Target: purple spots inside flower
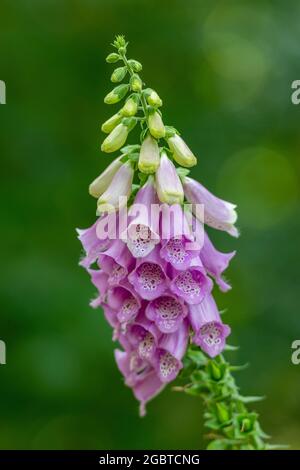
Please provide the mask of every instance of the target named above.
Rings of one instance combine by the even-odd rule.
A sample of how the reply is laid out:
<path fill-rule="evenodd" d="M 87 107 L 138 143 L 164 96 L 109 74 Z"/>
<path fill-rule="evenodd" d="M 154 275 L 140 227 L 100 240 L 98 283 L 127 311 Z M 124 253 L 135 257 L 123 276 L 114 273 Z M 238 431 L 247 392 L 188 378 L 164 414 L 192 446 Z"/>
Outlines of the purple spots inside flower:
<path fill-rule="evenodd" d="M 214 347 L 220 345 L 222 341 L 222 327 L 214 322 L 210 322 L 202 326 L 198 334 L 202 337 L 202 341 L 210 348 L 210 347 Z"/>
<path fill-rule="evenodd" d="M 162 283 L 165 277 L 162 270 L 160 266 L 154 263 L 146 262 L 141 264 L 137 270 L 138 277 L 138 281 L 141 286 L 144 290 L 148 290 L 151 291 L 156 290 L 158 286 Z"/>
<path fill-rule="evenodd" d="M 114 285 L 118 284 L 121 280 L 125 278 L 127 274 L 127 269 L 117 263 L 114 263 L 109 277 L 109 283 L 110 285 Z"/>
<path fill-rule="evenodd" d="M 198 297 L 201 291 L 200 282 L 199 283 L 200 280 L 196 273 L 192 273 L 191 271 L 187 271 L 178 275 L 178 276 L 175 281 L 176 286 L 183 294 L 187 295 L 192 298 L 196 296 Z"/>
<path fill-rule="evenodd" d="M 151 358 L 155 349 L 155 340 L 153 336 L 150 332 L 147 332 L 144 337 L 140 342 L 138 346 L 138 352 L 141 358 L 146 359 L 147 359 Z"/>
<path fill-rule="evenodd" d="M 174 379 L 176 376 L 178 372 L 179 368 L 179 364 L 176 358 L 172 356 L 169 352 L 165 352 L 160 355 L 159 360 L 158 372 L 161 380 L 164 382 L 168 382 Z"/>
<path fill-rule="evenodd" d="M 184 312 L 183 307 L 179 301 L 175 298 L 171 296 L 162 296 L 152 302 L 148 307 L 148 317 L 153 317 L 159 329 L 164 333 L 172 333 L 177 330 L 184 316 Z"/>
<path fill-rule="evenodd" d="M 118 318 L 120 322 L 126 322 L 132 320 L 136 315 L 139 309 L 139 305 L 137 301 L 134 297 L 135 296 L 128 296 L 124 301 L 118 314 Z"/>
<path fill-rule="evenodd" d="M 131 230 L 130 237 L 127 243 L 129 249 L 134 257 L 139 258 L 143 257 L 149 254 L 155 246 L 155 242 L 152 238 L 152 233 L 149 227 L 138 223 L 135 227 L 134 234 Z"/>
<path fill-rule="evenodd" d="M 188 255 L 188 254 L 185 249 L 183 240 L 178 238 L 171 238 L 167 243 L 165 247 L 166 250 L 167 260 L 174 265 L 179 265 L 184 263 Z"/>

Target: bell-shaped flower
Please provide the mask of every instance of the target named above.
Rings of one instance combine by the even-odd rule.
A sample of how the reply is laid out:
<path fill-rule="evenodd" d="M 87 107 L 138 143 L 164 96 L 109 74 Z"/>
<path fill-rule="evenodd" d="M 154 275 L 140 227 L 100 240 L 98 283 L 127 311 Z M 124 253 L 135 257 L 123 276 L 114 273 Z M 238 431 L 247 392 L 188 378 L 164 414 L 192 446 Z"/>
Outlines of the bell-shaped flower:
<path fill-rule="evenodd" d="M 168 279 L 165 272 L 165 265 L 167 264 L 162 261 L 159 255 L 159 247 L 157 247 L 146 257 L 138 259 L 135 268 L 128 277 L 129 282 L 133 285 L 135 291 L 139 294 L 142 299 L 148 300 L 152 300 L 162 295 L 168 287 Z"/>
<path fill-rule="evenodd" d="M 161 257 L 172 265 L 176 270 L 184 270 L 189 267 L 193 258 L 198 257 L 200 251 L 200 247 L 198 243 L 194 241 L 187 219 L 180 205 L 178 203 L 171 206 L 165 204 L 161 206 L 161 241 L 162 247 L 160 253 Z"/>
<path fill-rule="evenodd" d="M 125 232 L 121 233 L 121 238 L 126 242 L 129 249 L 135 258 L 141 258 L 147 256 L 160 241 L 159 230 L 159 208 L 158 201 L 153 183 L 153 178 L 149 177 L 146 183 L 138 192 L 135 198 L 134 203 L 130 208 L 128 214 L 130 222 Z"/>
<path fill-rule="evenodd" d="M 161 116 L 158 111 L 153 111 L 155 112 L 151 113 L 148 119 L 148 124 L 149 130 L 151 134 L 154 138 L 159 139 L 165 137 L 165 127 L 162 120 Z"/>
<path fill-rule="evenodd" d="M 103 152 L 110 153 L 114 152 L 120 149 L 125 143 L 129 132 L 129 128 L 125 124 L 121 123 L 115 127 L 105 139 L 101 145 L 101 149 Z"/>
<path fill-rule="evenodd" d="M 97 236 L 97 228 L 99 223 L 105 223 L 105 221 L 110 221 L 112 215 L 106 215 L 99 218 L 92 226 L 87 229 L 77 229 L 78 238 L 82 244 L 83 248 L 85 252 L 85 256 L 81 260 L 79 264 L 84 267 L 87 268 L 93 264 L 97 260 L 99 255 L 110 246 L 111 242 L 109 235 L 109 231 L 102 237 Z"/>
<path fill-rule="evenodd" d="M 204 233 L 204 243 L 202 248 L 200 252 L 200 257 L 203 264 L 208 273 L 213 276 L 220 289 L 224 292 L 228 291 L 231 287 L 229 283 L 222 278 L 222 274 L 227 268 L 231 260 L 234 256 L 236 252 L 235 251 L 228 253 L 223 253 L 217 250 L 214 246 L 206 233 Z"/>
<path fill-rule="evenodd" d="M 181 137 L 177 134 L 176 134 L 168 139 L 168 144 L 170 148 L 173 153 L 173 157 L 176 162 L 180 165 L 184 167 L 194 167 L 197 163 L 197 159 L 189 148 Z"/>
<path fill-rule="evenodd" d="M 162 336 L 157 350 L 155 354 L 154 365 L 159 378 L 163 383 L 173 381 L 182 367 L 181 360 L 186 351 L 189 336 L 188 329 L 188 323 L 184 320 L 180 325 L 176 332 Z"/>
<path fill-rule="evenodd" d="M 178 175 L 175 167 L 164 151 L 161 155 L 160 165 L 156 173 L 156 187 L 157 193 L 159 200 L 163 203 L 170 204 L 182 204 L 184 199 L 184 194 L 182 184 Z"/>
<path fill-rule="evenodd" d="M 141 172 L 147 174 L 155 173 L 158 168 L 160 164 L 160 160 L 159 147 L 156 140 L 149 134 L 142 143 L 139 156 L 138 167 Z"/>
<path fill-rule="evenodd" d="M 147 305 L 145 312 L 146 317 L 150 320 L 154 321 L 159 330 L 163 333 L 167 333 L 168 334 L 177 331 L 183 320 L 187 316 L 188 312 L 187 308 L 183 301 L 178 298 L 172 294 L 167 293 L 153 300 Z"/>
<path fill-rule="evenodd" d="M 144 361 L 137 355 L 136 351 L 127 351 L 115 350 L 115 358 L 119 369 L 125 379 L 125 382 L 127 386 L 131 387 L 136 398 L 140 403 L 140 416 L 144 416 L 146 412 L 145 407 L 146 403 L 157 395 L 161 391 L 165 384 L 160 381 L 155 370 L 148 362 Z"/>
<path fill-rule="evenodd" d="M 137 295 L 134 292 L 130 285 L 126 283 L 122 283 L 109 289 L 107 293 L 107 305 L 111 308 L 117 311 L 117 317 L 121 324 L 122 324 L 126 327 L 127 323 L 132 322 L 137 315 L 141 307 L 141 302 Z"/>
<path fill-rule="evenodd" d="M 119 156 L 117 159 L 113 160 L 113 162 L 90 184 L 89 189 L 89 193 L 94 197 L 98 198 L 105 192 L 108 187 L 117 171 L 122 165 L 122 164 L 121 160 L 122 156 Z"/>
<path fill-rule="evenodd" d="M 131 193 L 132 187 L 132 183 L 134 174 L 134 170 L 130 162 L 127 162 L 120 167 L 115 174 L 110 184 L 104 193 L 99 197 L 97 204 L 97 209 L 98 213 L 106 212 L 110 213 L 121 209 L 126 206 L 129 197 Z"/>
<path fill-rule="evenodd" d="M 155 325 L 154 323 L 149 320 L 145 317 L 144 313 L 140 313 L 133 324 L 128 327 L 126 334 L 127 339 L 132 347 L 136 350 L 140 358 L 150 361 L 154 356 L 157 347 L 162 334 Z"/>
<path fill-rule="evenodd" d="M 119 239 L 112 241 L 111 246 L 104 252 L 99 255 L 98 259 L 98 263 L 101 268 L 108 276 L 108 285 L 111 286 L 117 285 L 128 276 L 128 274 L 133 267 L 134 267 L 135 261 L 127 247 L 126 244 Z"/>
<path fill-rule="evenodd" d="M 202 185 L 198 182 L 191 178 L 185 177 L 183 182 L 184 190 L 186 198 L 191 204 L 195 205 L 199 204 L 204 206 L 204 220 L 201 221 L 214 228 L 228 232 L 232 236 L 236 237 L 240 234 L 234 225 L 237 219 L 237 214 L 235 210 L 236 206 L 215 196 Z"/>
<path fill-rule="evenodd" d="M 223 324 L 217 307 L 212 295 L 208 294 L 202 301 L 200 304 L 189 306 L 189 319 L 195 334 L 192 341 L 199 346 L 205 352 L 211 357 L 214 357 L 222 352 L 225 346 L 226 337 L 230 334 L 230 326 Z"/>
<path fill-rule="evenodd" d="M 194 305 L 195 304 L 199 304 L 208 293 L 210 293 L 213 287 L 213 283 L 211 279 L 207 276 L 204 268 L 202 264 L 199 259 L 195 258 L 191 262 L 190 267 L 183 271 L 177 271 L 173 269 L 173 278 L 170 285 L 170 290 L 175 294 L 183 299 L 186 303 Z"/>

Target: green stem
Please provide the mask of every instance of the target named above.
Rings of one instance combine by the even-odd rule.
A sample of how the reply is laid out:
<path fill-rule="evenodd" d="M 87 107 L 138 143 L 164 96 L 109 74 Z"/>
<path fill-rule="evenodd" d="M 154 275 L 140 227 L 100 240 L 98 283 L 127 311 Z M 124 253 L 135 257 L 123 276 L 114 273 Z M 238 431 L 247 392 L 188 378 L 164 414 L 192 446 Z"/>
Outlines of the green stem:
<path fill-rule="evenodd" d="M 248 411 L 246 404 L 252 402 L 258 401 L 262 399 L 261 397 L 244 397 L 239 393 L 239 389 L 231 372 L 231 366 L 227 360 L 221 355 L 213 359 L 209 358 L 201 351 L 191 345 L 184 360 L 184 368 L 180 378 L 186 382 L 183 386 L 175 387 L 175 390 L 182 391 L 190 395 L 201 397 L 204 403 L 204 408 L 205 426 L 210 431 L 205 437 L 210 440 L 207 450 L 266 450 L 275 446 L 269 446 L 265 441 L 269 438 L 261 429 L 258 419 L 258 414 L 252 411 Z"/>

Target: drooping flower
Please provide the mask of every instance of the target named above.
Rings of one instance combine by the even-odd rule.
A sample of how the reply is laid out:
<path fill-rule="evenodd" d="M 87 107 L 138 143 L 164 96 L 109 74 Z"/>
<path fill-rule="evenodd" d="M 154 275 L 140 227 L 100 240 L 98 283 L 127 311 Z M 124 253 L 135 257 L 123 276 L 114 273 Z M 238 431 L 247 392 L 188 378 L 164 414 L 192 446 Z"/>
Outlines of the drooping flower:
<path fill-rule="evenodd" d="M 221 230 L 226 231 L 232 236 L 236 237 L 240 234 L 234 225 L 237 219 L 237 214 L 235 210 L 236 206 L 215 196 L 202 185 L 198 182 L 191 178 L 185 176 L 183 183 L 185 195 L 189 203 L 194 204 L 202 204 L 204 207 L 204 220 L 203 222 L 212 227 Z"/>
<path fill-rule="evenodd" d="M 124 164 L 118 169 L 113 178 L 110 184 L 106 190 L 99 198 L 97 204 L 97 209 L 98 213 L 109 212 L 113 212 L 123 207 L 127 204 L 127 200 L 131 194 L 134 171 L 130 162 Z"/>
<path fill-rule="evenodd" d="M 116 87 L 104 100 L 111 105 L 125 97 L 130 88 L 134 91 L 120 111 L 105 123 L 102 130 L 109 133 L 102 145 L 104 151 L 111 152 L 120 148 L 124 143 L 130 130 L 139 122 L 142 129 L 142 145 L 130 145 L 121 149 L 122 156 L 118 157 L 90 186 L 90 193 L 99 199 L 97 213 L 101 215 L 95 224 L 87 230 L 77 231 L 86 254 L 79 264 L 86 268 L 97 291 L 96 297 L 91 302 L 91 307 L 103 309 L 104 316 L 113 329 L 113 341 L 117 341 L 122 349 L 116 348 L 115 358 L 127 386 L 131 387 L 135 396 L 140 402 L 140 413 L 144 416 L 146 403 L 163 389 L 166 384 L 174 380 L 183 366 L 183 358 L 191 340 L 212 358 L 223 350 L 230 328 L 223 323 L 212 295 L 213 282 L 211 276 L 223 291 L 228 290 L 229 286 L 222 275 L 234 253 L 221 253 L 214 248 L 203 228 L 204 223 L 237 236 L 235 206 L 214 196 L 200 184 L 186 176 L 186 169 L 176 167 L 166 152 L 172 153 L 176 163 L 186 167 L 194 166 L 196 158 L 188 147 L 171 126 L 165 127 L 158 107 L 162 105 L 162 101 L 153 89 L 143 90 L 143 83 L 138 74 L 142 67 L 139 63 L 125 57 L 127 44 L 123 37 L 119 37 L 114 41 L 119 53 L 108 56 L 110 64 L 122 59 L 126 68 L 120 67 L 113 73 L 113 81 L 118 81 L 120 77 L 130 75 L 130 83 Z M 194 205 L 201 203 L 204 207 L 204 218 L 195 213 L 199 220 L 183 207 L 185 199 Z M 165 137 L 171 151 L 160 145 L 158 140 Z M 139 116 L 141 108 L 145 111 L 143 117 Z"/>
<path fill-rule="evenodd" d="M 190 230 L 188 222 L 180 204 L 174 204 L 170 206 L 164 204 L 161 208 L 161 220 L 162 246 L 160 254 L 162 258 L 178 270 L 185 270 L 190 266 L 192 259 L 198 256 L 200 251 L 200 248 L 195 241 Z"/>
<path fill-rule="evenodd" d="M 205 270 L 202 264 L 199 259 L 194 258 L 191 262 L 190 266 L 186 270 L 177 272 L 173 270 L 173 278 L 170 287 L 171 291 L 175 294 L 182 298 L 186 303 L 190 305 L 199 304 L 204 298 L 208 293 L 210 293 L 213 287 L 213 283 L 207 275 Z"/>
<path fill-rule="evenodd" d="M 183 320 L 187 316 L 188 312 L 187 307 L 182 300 L 176 297 L 175 295 L 167 293 L 151 301 L 147 306 L 145 312 L 147 318 L 155 322 L 156 325 L 161 332 L 166 334 L 173 333 L 178 330 L 179 327 Z"/>
<path fill-rule="evenodd" d="M 168 287 L 168 279 L 164 267 L 167 263 L 163 263 L 159 255 L 159 248 L 155 248 L 147 257 L 137 259 L 136 269 L 128 276 L 129 281 L 134 287 L 136 292 L 140 295 L 142 299 L 148 300 L 152 300 L 158 297 L 164 293 Z"/>
<path fill-rule="evenodd" d="M 160 241 L 159 228 L 159 223 L 158 200 L 154 186 L 153 178 L 149 177 L 145 185 L 140 188 L 135 198 L 134 203 L 130 208 L 128 214 L 130 222 L 125 232 L 121 234 L 121 238 L 125 240 L 129 249 L 134 257 L 139 258 L 147 256 Z"/>
<path fill-rule="evenodd" d="M 177 174 L 176 169 L 174 165 L 170 160 L 164 150 L 161 155 L 160 165 L 156 173 L 156 186 L 157 194 L 159 199 L 162 203 L 171 204 L 182 204 L 184 199 L 184 193 L 183 189 L 182 184 Z"/>
<path fill-rule="evenodd" d="M 230 329 L 228 325 L 223 324 L 215 302 L 212 295 L 208 294 L 204 298 L 202 302 L 196 305 L 190 305 L 189 312 L 189 318 L 195 334 L 193 338 L 193 342 L 201 347 L 210 357 L 214 357 L 220 353 L 224 349 L 226 337 L 230 334 Z"/>

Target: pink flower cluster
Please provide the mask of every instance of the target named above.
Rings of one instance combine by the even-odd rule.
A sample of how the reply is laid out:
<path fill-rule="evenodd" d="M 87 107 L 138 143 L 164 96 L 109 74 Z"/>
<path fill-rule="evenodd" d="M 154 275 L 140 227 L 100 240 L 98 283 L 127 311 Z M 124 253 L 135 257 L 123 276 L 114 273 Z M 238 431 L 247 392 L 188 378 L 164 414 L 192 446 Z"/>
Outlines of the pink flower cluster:
<path fill-rule="evenodd" d="M 204 230 L 202 222 L 236 236 L 237 232 L 234 223 L 236 219 L 235 206 L 214 196 L 200 184 L 190 178 L 185 178 L 184 185 L 185 197 L 191 204 L 204 204 L 204 219 L 201 223 L 194 217 L 188 218 L 180 204 L 167 205 L 159 202 L 153 180 L 149 178 L 148 182 L 139 190 L 128 213 L 128 223 L 119 231 L 118 237 L 112 237 L 108 231 L 105 236 L 99 230 L 111 217 L 116 217 L 116 213 L 102 215 L 91 228 L 77 231 L 86 254 L 79 264 L 85 267 L 98 291 L 98 296 L 90 303 L 94 307 L 101 307 L 107 320 L 113 329 L 113 339 L 118 341 L 122 348 L 115 351 L 116 362 L 125 379 L 126 385 L 132 388 L 134 394 L 141 404 L 141 414 L 145 413 L 145 404 L 169 382 L 174 380 L 182 367 L 182 359 L 191 340 L 212 358 L 223 350 L 230 328 L 222 322 L 218 309 L 212 295 L 213 278 L 223 292 L 231 288 L 222 276 L 235 252 L 225 254 L 216 250 Z M 160 207 L 159 218 L 150 218 L 151 208 L 156 205 Z M 121 215 L 117 213 L 117 227 L 121 227 Z M 137 212 L 136 208 L 142 204 L 146 211 Z"/>

